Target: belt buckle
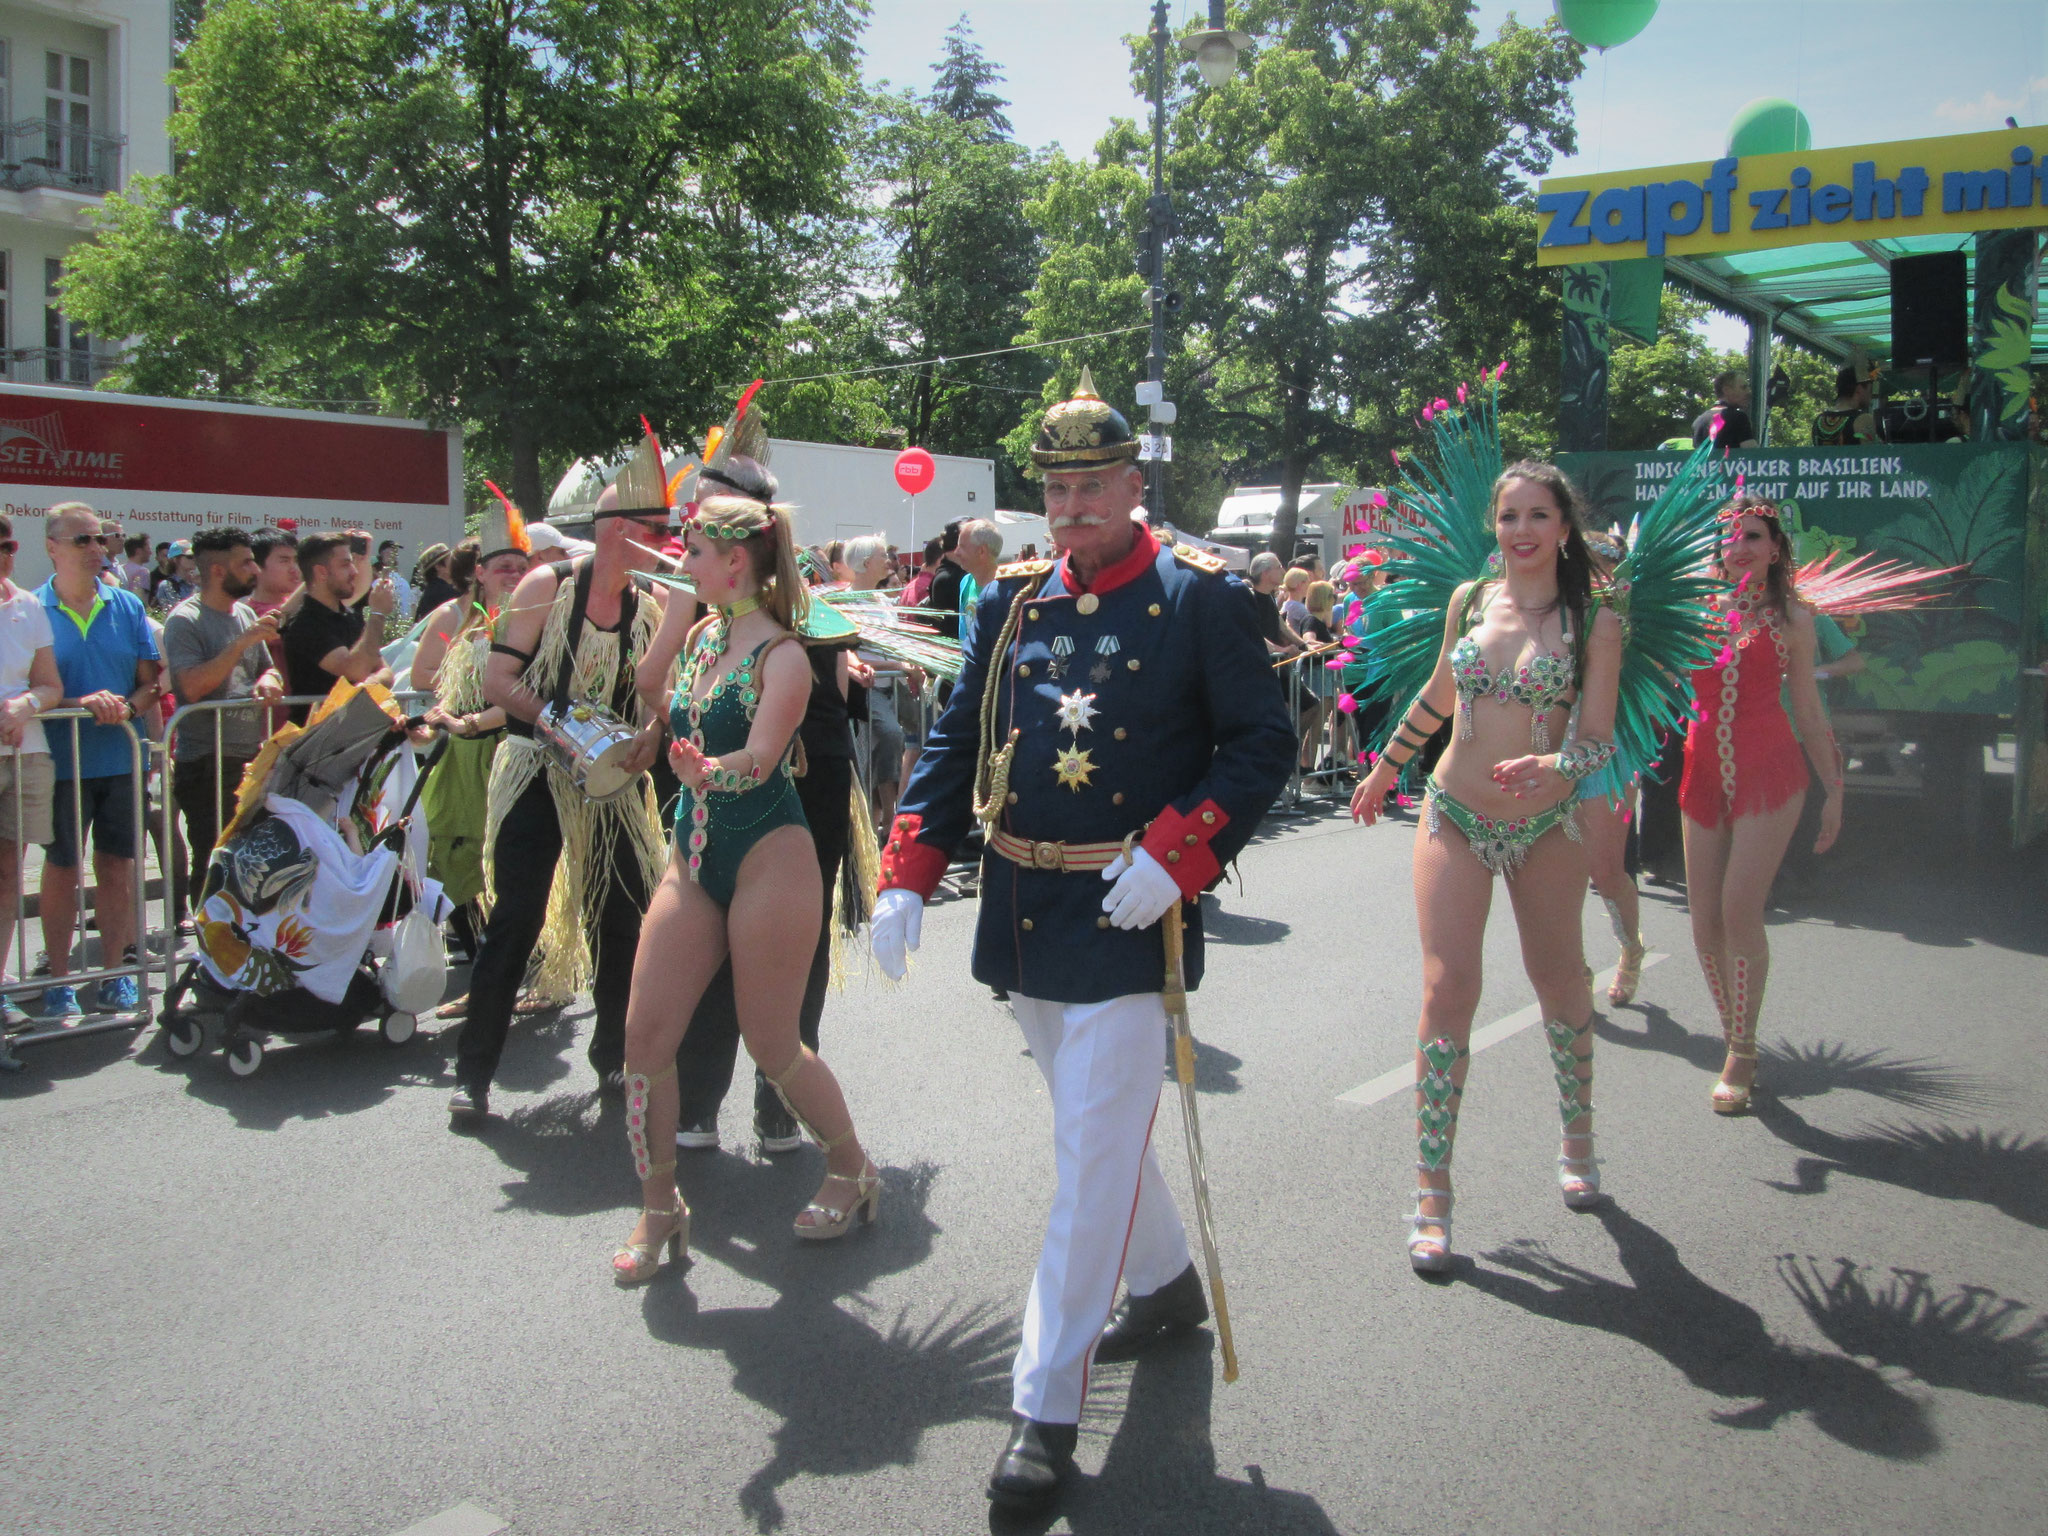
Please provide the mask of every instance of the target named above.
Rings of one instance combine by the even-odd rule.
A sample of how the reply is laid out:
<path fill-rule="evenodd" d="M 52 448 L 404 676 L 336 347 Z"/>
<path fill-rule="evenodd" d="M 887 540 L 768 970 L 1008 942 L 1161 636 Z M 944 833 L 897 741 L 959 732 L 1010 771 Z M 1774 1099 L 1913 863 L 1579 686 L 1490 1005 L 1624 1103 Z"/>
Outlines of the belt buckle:
<path fill-rule="evenodd" d="M 1061 870 L 1065 862 L 1062 846 L 1057 842 L 1038 841 L 1033 843 L 1031 849 L 1033 866 L 1041 870 L 1054 871 Z"/>

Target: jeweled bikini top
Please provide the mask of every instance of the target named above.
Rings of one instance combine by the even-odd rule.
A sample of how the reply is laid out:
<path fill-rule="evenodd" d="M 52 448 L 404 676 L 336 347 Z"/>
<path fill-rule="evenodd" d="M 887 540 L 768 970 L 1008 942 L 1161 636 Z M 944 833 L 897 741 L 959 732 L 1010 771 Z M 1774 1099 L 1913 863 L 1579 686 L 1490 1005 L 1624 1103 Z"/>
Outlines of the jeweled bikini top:
<path fill-rule="evenodd" d="M 1574 656 L 1569 652 L 1539 652 L 1519 666 L 1505 666 L 1496 674 L 1490 673 L 1484 653 L 1469 633 L 1457 640 L 1449 657 L 1458 696 L 1459 732 L 1461 739 L 1472 739 L 1471 708 L 1476 699 L 1489 696 L 1502 704 L 1516 703 L 1532 710 L 1532 742 L 1537 752 L 1548 751 L 1547 714 L 1572 700 L 1576 684 Z M 1472 597 L 1468 597 L 1468 624 L 1478 621 L 1471 613 Z M 1568 618 L 1564 642 L 1570 644 Z M 1477 616 L 1483 617 L 1483 604 Z"/>

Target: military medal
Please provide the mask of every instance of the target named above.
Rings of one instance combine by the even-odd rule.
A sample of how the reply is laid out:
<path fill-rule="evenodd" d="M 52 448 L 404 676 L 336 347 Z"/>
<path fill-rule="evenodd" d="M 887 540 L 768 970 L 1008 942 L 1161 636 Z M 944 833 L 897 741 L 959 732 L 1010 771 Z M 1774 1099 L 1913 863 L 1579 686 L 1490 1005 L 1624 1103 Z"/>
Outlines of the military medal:
<path fill-rule="evenodd" d="M 1069 748 L 1056 753 L 1054 766 L 1058 781 L 1062 785 L 1076 792 L 1088 784 L 1094 768 L 1088 751 L 1075 748 Z"/>
<path fill-rule="evenodd" d="M 1081 730 L 1092 729 L 1091 720 L 1098 711 L 1093 707 L 1094 694 L 1077 691 L 1073 693 L 1061 695 L 1057 714 L 1059 728 L 1074 733 L 1077 737 Z"/>
<path fill-rule="evenodd" d="M 1099 688 L 1108 682 L 1111 672 L 1111 668 L 1106 660 L 1098 660 L 1088 671 L 1089 680 Z"/>
<path fill-rule="evenodd" d="M 1113 634 L 1108 634 L 1098 637 L 1095 647 L 1096 654 L 1105 657 L 1117 654 L 1120 650 L 1120 638 Z"/>
<path fill-rule="evenodd" d="M 1050 647 L 1053 659 L 1047 664 L 1048 677 L 1056 681 L 1062 678 L 1067 664 L 1075 649 L 1075 641 L 1071 635 L 1057 635 L 1052 641 Z"/>

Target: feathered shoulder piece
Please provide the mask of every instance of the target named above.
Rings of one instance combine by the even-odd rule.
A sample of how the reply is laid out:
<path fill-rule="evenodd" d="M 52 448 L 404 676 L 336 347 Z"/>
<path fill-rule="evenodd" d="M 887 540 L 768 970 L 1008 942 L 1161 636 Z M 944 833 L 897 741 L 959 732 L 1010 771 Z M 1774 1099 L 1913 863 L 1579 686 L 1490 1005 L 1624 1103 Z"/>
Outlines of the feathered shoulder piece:
<path fill-rule="evenodd" d="M 1366 603 L 1371 640 L 1367 690 L 1390 703 L 1386 718 L 1369 747 L 1380 752 L 1401 718 L 1401 706 L 1422 689 L 1433 672 L 1442 643 L 1447 611 L 1459 586 L 1483 576 L 1496 545 L 1488 519 L 1493 484 L 1503 467 L 1497 420 L 1497 393 L 1505 363 L 1483 375 L 1483 394 L 1459 385 L 1457 402 L 1438 398 L 1422 413 L 1433 432 L 1436 463 L 1394 455 L 1402 480 L 1374 499 L 1394 512 L 1390 554 L 1396 576 Z"/>

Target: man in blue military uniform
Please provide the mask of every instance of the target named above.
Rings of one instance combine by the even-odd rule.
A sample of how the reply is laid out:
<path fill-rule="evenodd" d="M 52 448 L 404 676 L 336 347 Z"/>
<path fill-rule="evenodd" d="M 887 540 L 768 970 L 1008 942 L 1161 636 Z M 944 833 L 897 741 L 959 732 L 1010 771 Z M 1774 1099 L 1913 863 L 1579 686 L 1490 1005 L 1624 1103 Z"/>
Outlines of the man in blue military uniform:
<path fill-rule="evenodd" d="M 1199 1325 L 1209 1314 L 1179 1216 L 1149 1144 L 1167 1037 L 1161 916 L 1185 901 L 1187 986 L 1203 972 L 1199 898 L 1246 842 L 1287 778 L 1295 743 L 1246 589 L 1212 556 L 1162 545 L 1134 514 L 1144 491 L 1135 438 L 1084 373 L 1076 396 L 1049 409 L 1031 451 L 1059 560 L 1004 566 L 972 616 L 962 676 L 907 786 L 885 855 L 871 943 L 884 971 L 900 978 L 917 943 L 923 906 L 976 817 L 987 829 L 972 974 L 1007 994 L 1052 1098 L 1058 1183 L 1013 1370 L 1013 1431 L 988 1485 L 991 1499 L 1023 1507 L 1049 1499 L 1071 1458 L 1091 1360 L 1127 1357 L 1155 1339 Z M 1120 1272 L 1129 1294 L 1111 1316 Z"/>

